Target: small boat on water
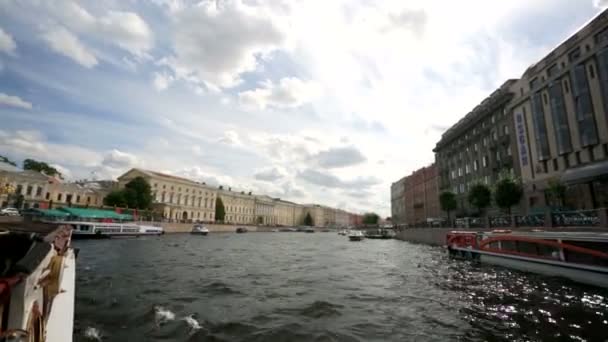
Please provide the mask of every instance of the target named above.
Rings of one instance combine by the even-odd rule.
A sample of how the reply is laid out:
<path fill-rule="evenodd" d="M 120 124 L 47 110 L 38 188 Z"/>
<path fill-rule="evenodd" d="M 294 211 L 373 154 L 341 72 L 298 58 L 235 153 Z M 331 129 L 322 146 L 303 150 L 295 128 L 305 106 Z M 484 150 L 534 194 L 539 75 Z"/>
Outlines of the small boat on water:
<path fill-rule="evenodd" d="M 74 239 L 99 239 L 117 237 L 129 237 L 148 236 L 150 235 L 155 236 L 164 234 L 164 231 L 162 227 L 149 226 L 145 225 L 140 225 L 133 223 L 117 223 L 95 222 L 82 222 L 70 221 L 68 222 L 59 222 L 59 224 L 71 226 L 73 228 L 72 237 Z"/>
<path fill-rule="evenodd" d="M 369 239 L 393 239 L 395 234 L 392 230 L 386 229 L 377 229 L 375 230 L 369 230 L 365 232 L 365 237 Z"/>
<path fill-rule="evenodd" d="M 488 232 L 452 231 L 446 235 L 446 243 L 449 254 L 454 257 L 473 260 L 551 276 L 561 276 L 577 282 L 603 287 L 608 287 L 608 233 L 588 232 L 545 232 L 541 231 L 521 232 L 512 232 L 508 230 L 496 230 Z"/>
<path fill-rule="evenodd" d="M 71 229 L 65 225 L 44 236 L 35 233 L 6 230 L 0 231 L 0 341 L 65 342 L 72 342 L 75 294 L 76 253 L 71 246 Z"/>
<path fill-rule="evenodd" d="M 360 231 L 356 230 L 352 231 L 348 234 L 349 241 L 361 241 L 365 238 L 364 234 Z"/>
<path fill-rule="evenodd" d="M 343 236 L 347 235 L 347 231 L 345 230 L 340 230 L 339 232 L 338 230 L 338 235 L 342 235 Z"/>
<path fill-rule="evenodd" d="M 304 231 L 306 233 L 315 233 L 315 229 L 311 227 L 307 227 L 309 228 L 305 228 Z"/>
<path fill-rule="evenodd" d="M 247 228 L 243 227 L 237 227 L 236 229 L 236 233 L 246 233 L 248 232 Z"/>
<path fill-rule="evenodd" d="M 208 228 L 202 225 L 195 225 L 191 231 L 190 233 L 194 235 L 201 235 L 206 236 L 209 232 Z"/>

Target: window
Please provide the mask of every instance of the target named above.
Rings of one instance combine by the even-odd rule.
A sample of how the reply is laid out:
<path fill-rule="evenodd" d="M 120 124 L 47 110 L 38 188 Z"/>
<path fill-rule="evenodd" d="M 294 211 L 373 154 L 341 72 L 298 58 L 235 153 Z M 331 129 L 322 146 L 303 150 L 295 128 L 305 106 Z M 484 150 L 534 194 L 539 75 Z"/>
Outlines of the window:
<path fill-rule="evenodd" d="M 557 151 L 559 155 L 571 152 L 572 149 L 571 144 L 569 125 L 567 117 L 566 109 L 562 92 L 562 86 L 560 82 L 552 82 L 549 86 L 549 93 L 551 105 L 551 115 L 553 119 L 554 132 L 557 145 Z"/>
<path fill-rule="evenodd" d="M 508 146 L 506 150 L 507 154 L 507 156 L 512 156 L 512 153 L 511 146 Z"/>
<path fill-rule="evenodd" d="M 548 164 L 547 160 L 543 160 L 541 166 L 542 164 L 542 173 L 547 173 L 548 171 Z"/>
<path fill-rule="evenodd" d="M 478 170 L 479 166 L 478 160 L 474 160 L 473 163 L 473 170 L 476 171 Z"/>
<path fill-rule="evenodd" d="M 596 44 L 599 44 L 604 43 L 608 41 L 608 28 L 607 28 L 596 34 L 594 38 Z"/>
<path fill-rule="evenodd" d="M 154 185 L 155 189 L 158 185 L 158 183 L 154 183 L 153 187 Z"/>
<path fill-rule="evenodd" d="M 535 90 L 539 85 L 539 80 L 538 78 L 534 78 L 534 79 L 530 81 L 529 85 L 531 90 Z"/>
<path fill-rule="evenodd" d="M 87 195 L 86 203 L 89 204 L 91 202 L 91 198 L 88 196 Z"/>
<path fill-rule="evenodd" d="M 458 169 L 458 176 L 461 177 L 462 175 L 462 169 L 460 166 Z"/>
<path fill-rule="evenodd" d="M 33 188 L 31 188 L 33 187 L 28 185 L 26 189 L 26 194 L 27 196 L 31 196 Z"/>
<path fill-rule="evenodd" d="M 454 179 L 456 178 L 456 172 L 455 170 L 451 170 L 451 178 Z"/>
<path fill-rule="evenodd" d="M 569 156 L 567 154 L 563 156 L 563 159 L 565 168 L 569 168 L 570 166 Z"/>
<path fill-rule="evenodd" d="M 50 199 L 50 192 L 47 192 L 45 196 L 45 199 L 48 200 Z"/>
<path fill-rule="evenodd" d="M 537 244 L 529 242 L 519 241 L 517 241 L 518 252 L 531 255 L 537 255 Z"/>
<path fill-rule="evenodd" d="M 499 161 L 501 160 L 501 155 L 499 150 L 497 150 L 496 153 L 496 160 Z"/>
<path fill-rule="evenodd" d="M 485 146 L 487 146 L 487 137 L 484 137 L 482 141 L 482 145 Z"/>
<path fill-rule="evenodd" d="M 495 122 L 495 115 L 492 115 L 491 118 L 491 123 L 494 124 Z"/>
<path fill-rule="evenodd" d="M 586 52 L 589 52 L 591 49 L 590 45 L 586 44 L 585 47 Z"/>
<path fill-rule="evenodd" d="M 554 159 L 553 160 L 553 170 L 555 171 L 559 171 L 559 166 L 557 158 L 556 158 Z"/>
<path fill-rule="evenodd" d="M 595 70 L 593 65 L 591 63 L 588 68 L 589 72 L 589 75 L 591 79 L 595 79 Z"/>
<path fill-rule="evenodd" d="M 482 165 L 485 169 L 488 166 L 487 157 L 488 156 L 483 156 L 482 159 Z"/>
<path fill-rule="evenodd" d="M 493 131 L 492 134 L 492 138 L 495 142 L 497 140 L 498 136 L 496 131 Z"/>
<path fill-rule="evenodd" d="M 458 185 L 460 186 L 460 193 L 464 193 L 465 191 L 465 185 L 463 184 Z"/>
<path fill-rule="evenodd" d="M 580 137 L 580 142 L 583 147 L 598 144 L 598 138 L 596 125 L 594 117 L 593 106 L 591 98 L 590 88 L 588 83 L 586 70 L 583 64 L 580 64 L 575 67 L 573 74 L 573 91 L 576 114 Z"/>
<path fill-rule="evenodd" d="M 22 194 L 23 189 L 22 185 L 18 184 L 20 185 L 17 185 L 16 189 L 16 193 L 18 194 Z"/>
<path fill-rule="evenodd" d="M 558 73 L 558 66 L 559 65 L 555 64 L 553 65 L 547 69 L 547 74 L 549 78 L 553 77 L 554 76 Z"/>
<path fill-rule="evenodd" d="M 504 135 L 508 135 L 509 133 L 509 129 L 507 125 L 504 125 L 503 128 L 503 133 Z"/>
<path fill-rule="evenodd" d="M 580 47 L 578 47 L 572 51 L 568 54 L 569 61 L 572 62 L 576 61 L 580 56 L 581 54 Z"/>
<path fill-rule="evenodd" d="M 538 92 L 532 96 L 532 116 L 538 157 L 540 161 L 548 159 L 550 157 L 550 153 L 548 141 L 547 131 L 545 118 L 541 101 L 541 94 Z"/>
<path fill-rule="evenodd" d="M 506 251 L 517 252 L 516 242 L 515 241 L 511 241 L 505 240 L 507 241 L 501 241 L 501 250 Z"/>
<path fill-rule="evenodd" d="M 478 151 L 478 146 L 476 142 L 474 145 L 474 151 Z"/>
<path fill-rule="evenodd" d="M 57 195 L 57 201 L 62 201 L 62 195 L 63 194 L 59 193 Z"/>
<path fill-rule="evenodd" d="M 43 194 L 42 193 L 43 188 L 41 187 L 37 187 L 36 194 L 37 197 L 39 197 Z"/>
<path fill-rule="evenodd" d="M 66 194 L 66 202 L 68 203 L 72 203 L 73 194 L 72 196 L 72 194 L 68 194 L 67 196 Z"/>
<path fill-rule="evenodd" d="M 470 173 L 470 169 L 469 164 L 466 164 L 465 167 L 465 173 L 468 174 Z"/>

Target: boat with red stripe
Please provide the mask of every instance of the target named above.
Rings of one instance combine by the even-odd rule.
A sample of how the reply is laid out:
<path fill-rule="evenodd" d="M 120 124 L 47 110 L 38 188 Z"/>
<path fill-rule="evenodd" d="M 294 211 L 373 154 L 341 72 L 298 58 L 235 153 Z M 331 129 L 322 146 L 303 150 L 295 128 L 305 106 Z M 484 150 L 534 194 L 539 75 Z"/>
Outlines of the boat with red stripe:
<path fill-rule="evenodd" d="M 450 255 L 457 258 L 468 259 L 546 275 L 565 277 L 577 282 L 602 287 L 608 287 L 608 232 L 561 232 L 496 230 L 490 232 L 452 231 L 446 235 L 446 245 Z"/>

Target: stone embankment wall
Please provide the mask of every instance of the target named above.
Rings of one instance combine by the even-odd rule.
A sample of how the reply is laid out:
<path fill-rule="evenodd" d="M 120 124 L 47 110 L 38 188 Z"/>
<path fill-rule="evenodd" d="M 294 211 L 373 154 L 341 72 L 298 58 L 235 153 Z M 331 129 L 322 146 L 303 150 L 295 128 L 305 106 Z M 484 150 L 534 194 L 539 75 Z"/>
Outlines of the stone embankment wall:
<path fill-rule="evenodd" d="M 445 237 L 447 233 L 453 230 L 480 231 L 491 231 L 497 228 L 470 228 L 466 229 L 460 228 L 407 228 L 397 232 L 396 237 L 397 239 L 410 242 L 439 246 L 445 246 Z M 554 227 L 549 229 L 544 229 L 547 231 L 591 231 L 606 232 L 608 231 L 608 227 Z M 529 231 L 534 228 L 526 228 L 523 227 L 512 229 L 514 231 Z"/>

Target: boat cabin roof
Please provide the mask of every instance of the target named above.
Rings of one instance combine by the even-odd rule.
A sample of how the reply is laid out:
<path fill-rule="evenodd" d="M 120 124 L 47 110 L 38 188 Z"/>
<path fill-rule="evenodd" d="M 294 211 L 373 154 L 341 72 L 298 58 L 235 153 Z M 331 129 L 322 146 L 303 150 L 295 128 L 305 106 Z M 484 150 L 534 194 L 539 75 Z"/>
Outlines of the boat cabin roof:
<path fill-rule="evenodd" d="M 531 231 L 515 231 L 508 233 L 502 233 L 488 232 L 484 233 L 484 235 L 493 237 L 498 236 L 520 236 L 530 238 L 558 240 L 558 239 L 565 240 L 591 241 L 604 242 L 608 243 L 608 232 L 558 232 L 550 231 L 552 232 L 544 231 L 533 232 Z"/>

